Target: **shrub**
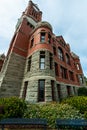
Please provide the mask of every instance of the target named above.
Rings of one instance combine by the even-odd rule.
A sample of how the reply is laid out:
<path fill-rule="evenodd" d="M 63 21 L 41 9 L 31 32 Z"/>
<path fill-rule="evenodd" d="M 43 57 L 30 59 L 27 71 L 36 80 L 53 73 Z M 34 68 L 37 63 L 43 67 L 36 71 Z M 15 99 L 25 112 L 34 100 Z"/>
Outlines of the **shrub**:
<path fill-rule="evenodd" d="M 73 108 L 69 105 L 65 104 L 51 103 L 47 104 L 30 104 L 29 103 L 28 108 L 25 112 L 24 117 L 29 118 L 46 118 L 48 122 L 48 126 L 51 128 L 55 128 L 55 120 L 58 118 L 72 118 L 70 119 L 76 118 L 80 118 L 84 117 L 79 113 L 79 111 Z"/>
<path fill-rule="evenodd" d="M 12 97 L 8 98 L 1 98 L 0 101 L 0 105 L 4 106 L 4 111 L 3 118 L 12 117 L 22 117 L 26 108 L 27 108 L 27 105 L 25 101 L 16 97 Z"/>
<path fill-rule="evenodd" d="M 0 119 L 2 119 L 4 114 L 4 106 L 2 105 L 0 105 Z"/>
<path fill-rule="evenodd" d="M 87 109 L 84 114 L 84 118 L 86 118 L 87 120 Z"/>
<path fill-rule="evenodd" d="M 78 89 L 78 95 L 81 96 L 87 96 L 87 88 L 83 87 L 82 87 Z"/>
<path fill-rule="evenodd" d="M 78 110 L 83 114 L 84 114 L 87 109 L 87 97 L 83 96 L 77 96 L 69 98 L 68 98 L 61 102 L 66 103 L 67 103 L 72 106 L 76 108 Z"/>

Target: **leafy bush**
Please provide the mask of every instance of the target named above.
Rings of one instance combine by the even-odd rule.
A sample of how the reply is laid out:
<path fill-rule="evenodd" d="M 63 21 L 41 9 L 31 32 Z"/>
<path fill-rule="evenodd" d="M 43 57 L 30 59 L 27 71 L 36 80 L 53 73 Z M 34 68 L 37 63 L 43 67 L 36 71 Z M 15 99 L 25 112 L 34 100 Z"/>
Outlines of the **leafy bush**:
<path fill-rule="evenodd" d="M 87 109 L 84 114 L 84 118 L 86 118 L 87 120 Z"/>
<path fill-rule="evenodd" d="M 3 117 L 4 111 L 4 106 L 2 105 L 0 105 L 0 119 L 4 118 Z"/>
<path fill-rule="evenodd" d="M 16 97 L 11 97 L 9 98 L 0 98 L 0 105 L 4 106 L 4 111 L 3 118 L 8 117 L 22 117 L 26 108 L 27 108 L 27 105 L 25 101 Z M 1 116 L 2 118 L 2 115 Z"/>
<path fill-rule="evenodd" d="M 47 103 L 49 104 L 29 104 L 27 109 L 24 114 L 24 117 L 29 118 L 46 118 L 48 122 L 49 127 L 51 128 L 55 128 L 55 120 L 58 118 L 72 118 L 70 119 L 76 118 L 80 118 L 84 117 L 79 113 L 80 112 L 69 105 L 65 104 L 51 103 Z"/>
<path fill-rule="evenodd" d="M 63 103 L 67 103 L 72 106 L 76 108 L 78 110 L 83 114 L 85 113 L 86 110 L 87 112 L 87 97 L 83 96 L 74 96 L 76 97 L 67 98 L 67 99 L 63 101 Z"/>
<path fill-rule="evenodd" d="M 87 88 L 83 87 L 82 87 L 78 89 L 78 95 L 81 96 L 87 96 Z"/>

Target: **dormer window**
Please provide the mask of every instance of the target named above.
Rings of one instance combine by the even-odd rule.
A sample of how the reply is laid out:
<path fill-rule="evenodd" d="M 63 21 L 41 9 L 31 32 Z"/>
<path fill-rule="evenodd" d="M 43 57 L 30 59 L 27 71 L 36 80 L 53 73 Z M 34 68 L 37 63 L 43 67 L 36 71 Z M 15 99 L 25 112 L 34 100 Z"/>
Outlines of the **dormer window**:
<path fill-rule="evenodd" d="M 45 37 L 46 33 L 45 32 L 41 32 L 40 42 L 45 42 Z"/>

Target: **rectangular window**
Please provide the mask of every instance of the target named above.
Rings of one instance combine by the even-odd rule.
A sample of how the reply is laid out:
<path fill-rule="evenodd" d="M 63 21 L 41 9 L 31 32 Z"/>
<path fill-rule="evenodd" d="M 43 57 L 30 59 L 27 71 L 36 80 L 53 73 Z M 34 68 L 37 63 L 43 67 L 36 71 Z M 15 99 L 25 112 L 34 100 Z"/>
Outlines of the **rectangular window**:
<path fill-rule="evenodd" d="M 74 81 L 74 76 L 72 71 L 69 71 L 69 79 L 73 81 Z"/>
<path fill-rule="evenodd" d="M 67 69 L 61 66 L 60 69 L 61 73 L 61 77 L 65 79 L 67 79 Z"/>
<path fill-rule="evenodd" d="M 22 97 L 24 100 L 26 97 L 27 88 L 28 84 L 28 81 L 27 81 L 25 82 L 24 83 L 24 87 Z"/>
<path fill-rule="evenodd" d="M 57 84 L 57 90 L 59 101 L 61 100 L 61 88 L 60 84 Z"/>
<path fill-rule="evenodd" d="M 50 65 L 50 69 L 54 68 L 53 67 L 53 57 L 51 53 L 49 53 L 49 57 Z"/>
<path fill-rule="evenodd" d="M 42 51 L 40 53 L 40 69 L 45 69 L 45 53 L 46 52 Z"/>
<path fill-rule="evenodd" d="M 80 65 L 78 63 L 76 64 L 77 70 L 80 70 Z"/>
<path fill-rule="evenodd" d="M 69 97 L 71 94 L 71 87 L 69 86 L 67 86 L 67 93 Z"/>
<path fill-rule="evenodd" d="M 61 61 L 64 61 L 64 57 L 62 49 L 59 47 L 58 50 L 58 56 Z"/>
<path fill-rule="evenodd" d="M 40 42 L 45 42 L 45 32 L 41 32 Z"/>
<path fill-rule="evenodd" d="M 51 84 L 52 92 L 52 101 L 55 101 L 55 94 L 54 91 L 55 93 L 54 86 L 54 82 L 55 81 L 51 80 Z"/>
<path fill-rule="evenodd" d="M 79 83 L 79 79 L 78 74 L 76 74 L 76 78 L 78 83 Z"/>
<path fill-rule="evenodd" d="M 66 54 L 66 62 L 69 66 L 70 64 L 70 58 L 68 54 Z"/>
<path fill-rule="evenodd" d="M 53 52 L 55 56 L 56 54 L 56 47 L 53 47 Z"/>
<path fill-rule="evenodd" d="M 38 86 L 39 86 L 38 90 L 39 88 L 38 93 L 38 102 L 43 101 L 44 101 L 45 91 L 45 80 L 39 80 Z"/>
<path fill-rule="evenodd" d="M 55 73 L 57 77 L 58 75 L 58 65 L 59 64 L 55 63 Z"/>
<path fill-rule="evenodd" d="M 27 71 L 30 71 L 31 67 L 31 62 L 32 56 L 30 56 L 28 60 L 28 66 Z"/>
<path fill-rule="evenodd" d="M 83 78 L 83 76 L 81 75 L 77 75 L 79 76 L 79 80 L 80 84 L 83 84 L 84 83 Z"/>
<path fill-rule="evenodd" d="M 73 88 L 74 94 L 76 94 L 76 90 L 74 86 Z"/>
<path fill-rule="evenodd" d="M 31 41 L 30 48 L 32 48 L 34 44 L 34 37 Z"/>
<path fill-rule="evenodd" d="M 48 34 L 48 43 L 51 43 L 51 36 L 52 35 Z"/>

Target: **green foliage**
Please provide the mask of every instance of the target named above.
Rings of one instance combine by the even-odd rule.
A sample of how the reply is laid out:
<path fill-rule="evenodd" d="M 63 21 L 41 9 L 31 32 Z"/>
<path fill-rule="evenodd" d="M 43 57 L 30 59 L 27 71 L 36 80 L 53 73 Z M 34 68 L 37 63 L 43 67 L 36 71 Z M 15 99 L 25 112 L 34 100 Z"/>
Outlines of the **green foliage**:
<path fill-rule="evenodd" d="M 0 105 L 4 106 L 4 111 L 3 118 L 10 117 L 22 117 L 24 113 L 25 109 L 26 111 L 27 106 L 26 102 L 23 100 L 16 97 L 11 97 L 9 98 L 0 98 Z M 2 118 L 2 115 L 1 116 Z"/>
<path fill-rule="evenodd" d="M 83 87 L 82 87 L 78 89 L 78 95 L 81 96 L 87 96 L 87 88 Z"/>
<path fill-rule="evenodd" d="M 85 96 L 74 96 L 76 97 L 67 98 L 67 99 L 63 101 L 63 103 L 67 103 L 72 106 L 76 108 L 76 109 L 80 111 L 80 113 L 84 114 L 85 112 L 86 110 L 87 112 L 87 97 Z"/>
<path fill-rule="evenodd" d="M 16 97 L 6 98 L 0 98 L 0 106 L 3 106 L 4 108 L 4 114 L 0 114 L 0 119 L 2 118 L 13 117 L 17 117 L 34 118 L 46 118 L 48 122 L 49 128 L 55 128 L 55 120 L 58 118 L 68 119 L 69 117 L 70 119 L 83 118 L 83 117 L 87 118 L 87 97 L 83 97 L 77 96 L 79 97 L 72 97 L 63 101 L 61 104 L 55 102 L 51 103 L 37 104 L 25 104 L 27 103 L 23 100 Z M 80 113 L 84 113 L 84 117 L 83 114 Z"/>
<path fill-rule="evenodd" d="M 86 85 L 87 87 L 87 77 L 84 77 Z"/>
<path fill-rule="evenodd" d="M 29 104 L 27 110 L 25 112 L 24 117 L 29 118 L 46 118 L 48 122 L 49 127 L 51 128 L 55 128 L 55 120 L 58 118 L 72 118 L 70 119 L 78 118 L 82 118 L 82 115 L 79 113 L 80 112 L 69 105 L 65 104 L 53 103 L 49 103 L 47 104 Z"/>
<path fill-rule="evenodd" d="M 0 114 L 0 121 L 3 117 L 3 114 Z"/>
<path fill-rule="evenodd" d="M 84 114 L 84 118 L 86 118 L 87 120 L 87 109 Z"/>
<path fill-rule="evenodd" d="M 2 105 L 0 105 L 0 119 L 4 118 L 3 117 L 4 111 L 4 106 Z"/>

